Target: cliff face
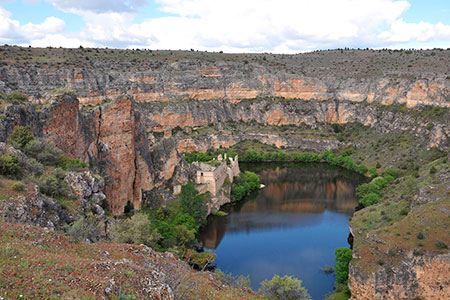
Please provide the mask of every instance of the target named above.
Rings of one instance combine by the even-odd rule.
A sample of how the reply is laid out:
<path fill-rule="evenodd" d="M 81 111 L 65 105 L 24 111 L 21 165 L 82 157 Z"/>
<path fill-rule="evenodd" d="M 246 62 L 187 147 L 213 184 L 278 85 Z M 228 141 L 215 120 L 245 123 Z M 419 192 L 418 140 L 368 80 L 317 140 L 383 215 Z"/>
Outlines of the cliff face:
<path fill-rule="evenodd" d="M 356 268 L 351 268 L 350 281 L 350 288 L 352 292 L 352 299 L 356 300 L 393 299 L 428 299 L 433 300 L 448 299 L 450 296 L 450 283 L 447 275 L 450 271 L 450 254 L 437 255 L 429 254 L 425 256 L 418 256 L 410 253 L 408 258 L 404 258 L 402 265 L 397 267 L 381 267 L 370 276 L 364 277 L 360 277 L 359 272 Z"/>
<path fill-rule="evenodd" d="M 4 140 L 15 125 L 26 125 L 32 127 L 35 135 L 51 139 L 70 156 L 89 161 L 100 170 L 106 181 L 107 208 L 117 215 L 121 214 L 127 201 L 131 201 L 136 209 L 142 206 L 142 193 L 170 182 L 171 186 L 186 183 L 189 175 L 185 172 L 189 167 L 181 158 L 182 152 L 205 151 L 211 148 L 228 147 L 246 140 L 255 140 L 278 147 L 322 151 L 339 148 L 344 145 L 335 136 L 317 132 L 326 124 L 359 124 L 370 127 L 379 132 L 409 132 L 427 146 L 450 149 L 450 127 L 448 123 L 434 122 L 431 128 L 429 122 L 416 118 L 411 112 L 360 103 L 333 101 L 308 101 L 304 100 L 286 101 L 258 100 L 233 103 L 225 100 L 193 101 L 182 103 L 163 103 L 159 102 L 138 104 L 130 97 L 121 96 L 110 103 L 94 108 L 87 112 L 80 111 L 78 101 L 72 93 L 54 97 L 38 112 L 34 106 L 12 106 L 7 109 L 0 134 Z M 275 129 L 285 125 L 296 126 L 286 131 Z"/>
<path fill-rule="evenodd" d="M 184 61 L 173 63 L 161 63 L 154 66 L 149 66 L 149 70 L 138 72 L 87 72 L 83 70 L 51 69 L 34 71 L 34 76 L 20 76 L 26 71 L 21 69 L 3 70 L 3 82 L 18 82 L 20 90 L 26 91 L 37 101 L 43 100 L 43 95 L 54 88 L 66 88 L 76 91 L 82 105 L 97 105 L 105 99 L 112 99 L 121 94 L 132 95 L 137 102 L 151 102 L 156 101 L 225 99 L 232 100 L 253 99 L 257 97 L 280 97 L 294 99 L 317 100 L 344 100 L 348 101 L 387 104 L 405 104 L 409 107 L 421 104 L 450 107 L 448 92 L 450 88 L 449 80 L 442 78 L 423 78 L 417 81 L 391 79 L 339 80 L 335 78 L 319 79 L 308 76 L 287 73 L 280 70 L 274 73 L 265 66 L 255 65 L 247 66 L 240 63 L 224 63 L 219 68 L 214 64 L 203 63 L 199 65 L 196 61 Z M 203 75 L 206 69 L 215 69 L 215 76 Z M 39 82 L 44 82 L 44 85 L 35 85 Z"/>
<path fill-rule="evenodd" d="M 46 93 L 56 88 L 65 88 L 75 91 L 82 105 L 96 105 L 107 99 L 112 99 L 121 94 L 132 95 L 137 102 L 224 99 L 232 100 L 253 99 L 259 97 L 279 97 L 310 100 L 330 100 L 390 104 L 405 104 L 410 107 L 420 104 L 450 107 L 448 68 L 441 67 L 450 64 L 450 51 L 431 52 L 419 51 L 409 56 L 402 53 L 393 53 L 370 51 L 339 52 L 335 51 L 288 55 L 236 55 L 176 52 L 172 53 L 110 50 L 56 49 L 27 49 L 12 47 L 1 47 L 0 58 L 5 63 L 0 66 L 0 90 L 7 92 L 17 90 L 25 93 L 37 101 L 43 101 Z M 22 58 L 25 51 L 29 59 Z"/>

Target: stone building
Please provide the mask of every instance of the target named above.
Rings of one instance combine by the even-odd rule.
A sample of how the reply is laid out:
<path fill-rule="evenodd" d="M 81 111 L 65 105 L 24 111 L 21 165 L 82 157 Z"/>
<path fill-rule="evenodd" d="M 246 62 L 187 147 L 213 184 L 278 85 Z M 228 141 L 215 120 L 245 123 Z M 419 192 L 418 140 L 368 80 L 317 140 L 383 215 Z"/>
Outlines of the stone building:
<path fill-rule="evenodd" d="M 234 176 L 238 176 L 240 172 L 237 154 L 234 159 L 231 157 L 227 158 L 225 154 L 224 160 L 220 154 L 217 159 L 213 161 L 221 164 L 216 167 L 211 164 L 200 162 L 201 163 L 196 162 L 192 163 L 199 168 L 196 172 L 196 183 L 200 185 L 197 188 L 200 193 L 206 192 L 210 192 L 213 196 L 217 195 L 224 184 L 227 177 L 232 184 Z"/>

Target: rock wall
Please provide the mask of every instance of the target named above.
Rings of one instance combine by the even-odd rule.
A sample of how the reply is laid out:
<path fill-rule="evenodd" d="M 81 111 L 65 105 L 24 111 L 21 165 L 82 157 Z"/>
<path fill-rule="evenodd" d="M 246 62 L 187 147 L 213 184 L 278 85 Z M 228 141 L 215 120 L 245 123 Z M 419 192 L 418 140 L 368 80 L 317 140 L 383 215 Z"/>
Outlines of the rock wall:
<path fill-rule="evenodd" d="M 246 140 L 254 140 L 281 148 L 290 147 L 308 150 L 323 151 L 343 146 L 335 137 L 299 131 L 295 129 L 305 127 L 316 131 L 326 124 L 344 124 L 353 123 L 369 126 L 381 132 L 408 131 L 429 147 L 438 147 L 444 150 L 450 149 L 450 124 L 434 122 L 415 117 L 410 111 L 361 103 L 333 101 L 308 101 L 304 100 L 286 101 L 261 100 L 234 102 L 224 100 L 194 101 L 179 103 L 136 103 L 131 96 L 121 96 L 109 103 L 90 109 L 79 109 L 79 103 L 74 94 L 64 93 L 58 96 L 52 96 L 39 112 L 35 106 L 11 106 L 6 109 L 0 128 L 0 138 L 4 142 L 15 125 L 30 125 L 35 135 L 53 140 L 69 156 L 87 161 L 106 178 L 106 207 L 119 216 L 127 202 L 131 201 L 136 209 L 142 206 L 142 192 L 167 185 L 172 186 L 186 183 L 189 179 L 189 166 L 181 157 L 182 152 L 203 151 L 212 148 L 227 147 Z M 295 126 L 286 131 L 275 129 L 285 125 Z M 207 133 L 199 134 L 204 127 Z M 174 134 L 160 136 L 170 131 Z"/>
<path fill-rule="evenodd" d="M 0 66 L 0 89 L 9 92 L 16 90 L 23 92 L 32 97 L 36 102 L 43 101 L 47 93 L 54 89 L 69 89 L 75 91 L 83 105 L 99 105 L 103 100 L 112 99 L 121 94 L 131 95 L 138 102 L 223 99 L 232 100 L 253 99 L 259 97 L 281 97 L 293 99 L 316 100 L 332 100 L 388 104 L 405 104 L 409 107 L 421 104 L 450 107 L 450 80 L 445 69 L 436 71 L 433 64 L 445 64 L 449 59 L 449 51 L 442 52 L 434 58 L 425 58 L 430 55 L 424 51 L 414 64 L 422 64 L 421 73 L 416 73 L 409 69 L 415 66 L 401 70 L 394 65 L 400 62 L 410 65 L 411 61 L 400 56 L 395 60 L 392 55 L 360 51 L 353 54 L 338 54 L 330 52 L 302 54 L 296 56 L 272 55 L 272 61 L 254 59 L 250 61 L 245 55 L 223 56 L 217 54 L 209 58 L 193 54 L 177 58 L 152 58 L 143 54 L 133 62 L 123 52 L 123 58 L 117 60 L 117 56 L 112 56 L 110 61 L 93 56 L 87 60 L 89 53 L 73 51 L 73 55 L 81 60 L 73 66 L 69 63 L 54 65 L 51 61 L 46 65 L 33 62 L 4 64 Z M 368 69 L 364 71 L 367 66 L 371 66 L 376 72 Z M 362 61 L 356 62 L 360 55 Z M 13 51 L 7 48 L 3 52 Z M 393 64 L 384 64 L 390 60 Z M 51 56 L 52 49 L 47 54 Z"/>
<path fill-rule="evenodd" d="M 450 254 L 435 255 L 431 253 L 421 256 L 413 255 L 412 250 L 408 257 L 403 257 L 399 266 L 378 266 L 378 269 L 361 277 L 361 272 L 357 268 L 351 267 L 349 277 L 349 286 L 352 293 L 351 300 L 367 300 L 400 299 L 404 300 L 411 299 L 422 299 L 433 300 L 448 299 L 450 296 L 450 281 L 448 277 L 450 270 Z"/>

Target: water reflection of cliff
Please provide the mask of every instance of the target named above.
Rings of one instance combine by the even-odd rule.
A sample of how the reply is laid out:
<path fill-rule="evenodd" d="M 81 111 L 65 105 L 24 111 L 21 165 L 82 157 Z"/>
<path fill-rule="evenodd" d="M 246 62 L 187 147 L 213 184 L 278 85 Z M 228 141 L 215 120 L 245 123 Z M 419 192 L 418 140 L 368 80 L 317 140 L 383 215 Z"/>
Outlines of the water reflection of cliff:
<path fill-rule="evenodd" d="M 200 239 L 207 248 L 216 248 L 219 244 L 226 232 L 231 233 L 245 231 L 268 230 L 272 228 L 306 226 L 322 222 L 323 214 L 326 210 L 341 213 L 349 216 L 353 213 L 358 202 L 354 193 L 356 186 L 360 179 L 343 176 L 339 168 L 330 168 L 323 165 L 303 165 L 299 164 L 281 165 L 266 164 L 266 168 L 260 164 L 253 166 L 247 166 L 247 168 L 258 173 L 262 183 L 267 185 L 246 202 L 224 208 L 230 213 L 227 217 L 217 217 L 211 216 L 206 227 L 200 235 Z"/>

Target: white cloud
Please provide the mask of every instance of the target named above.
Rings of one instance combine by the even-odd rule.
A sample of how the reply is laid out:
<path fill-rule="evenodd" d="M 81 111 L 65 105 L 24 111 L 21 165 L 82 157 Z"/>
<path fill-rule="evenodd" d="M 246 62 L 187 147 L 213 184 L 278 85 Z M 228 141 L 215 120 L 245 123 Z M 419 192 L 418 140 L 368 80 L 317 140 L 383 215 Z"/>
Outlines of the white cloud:
<path fill-rule="evenodd" d="M 22 34 L 28 38 L 32 39 L 41 37 L 47 34 L 62 32 L 64 31 L 66 26 L 64 21 L 58 18 L 54 17 L 47 17 L 44 22 L 40 24 L 36 24 L 28 23 L 22 26 L 21 27 Z"/>
<path fill-rule="evenodd" d="M 31 40 L 28 44 L 34 47 L 46 47 L 50 45 L 54 47 L 60 47 L 77 48 L 81 45 L 88 47 L 94 47 L 95 44 L 81 40 L 75 37 L 71 37 L 61 34 L 48 34 L 43 37 L 39 39 L 35 39 Z"/>
<path fill-rule="evenodd" d="M 222 50 L 228 52 L 268 52 L 289 53 L 316 49 L 346 47 L 386 47 L 403 43 L 419 45 L 433 41 L 444 42 L 450 41 L 450 26 L 442 23 L 433 24 L 425 22 L 407 23 L 402 18 L 403 13 L 411 7 L 408 1 L 376 0 L 223 0 L 156 0 L 161 10 L 174 16 L 148 19 L 136 23 L 137 8 L 145 4 L 146 0 L 111 1 L 103 0 L 47 0 L 59 9 L 81 15 L 86 25 L 79 33 L 64 33 L 64 22 L 56 18 L 49 18 L 42 24 L 28 24 L 21 26 L 9 16 L 3 18 L 0 10 L 0 37 L 9 36 L 12 41 L 20 28 L 22 35 L 37 44 L 57 46 L 64 42 L 69 46 L 88 45 L 118 47 L 141 47 L 157 49 L 179 49 Z M 3 36 L 2 32 L 10 33 Z"/>
<path fill-rule="evenodd" d="M 445 25 L 440 22 L 435 25 L 427 22 L 411 23 L 406 23 L 401 18 L 393 23 L 388 31 L 382 32 L 378 37 L 382 40 L 390 42 L 408 42 L 412 41 L 425 42 L 432 40 L 445 40 L 450 41 L 450 26 Z"/>
<path fill-rule="evenodd" d="M 147 0 L 125 0 L 127 1 L 119 0 L 48 0 L 48 2 L 52 4 L 57 8 L 63 11 L 77 13 L 85 11 L 89 11 L 98 13 L 109 12 L 129 12 L 134 11 L 139 8 L 147 4 Z"/>
<path fill-rule="evenodd" d="M 0 42 L 3 43 L 8 43 L 15 40 L 19 36 L 18 32 L 20 28 L 20 26 L 19 22 L 14 20 L 10 19 L 11 13 L 5 10 L 1 7 L 0 8 Z"/>
<path fill-rule="evenodd" d="M 64 32 L 66 26 L 64 21 L 58 18 L 54 17 L 49 17 L 45 19 L 43 23 L 39 24 L 35 24 L 29 23 L 22 25 L 17 21 L 11 18 L 11 13 L 0 7 L 0 43 L 5 43 L 22 44 L 27 42 L 33 39 L 40 39 L 45 37 L 49 34 L 61 33 Z"/>

